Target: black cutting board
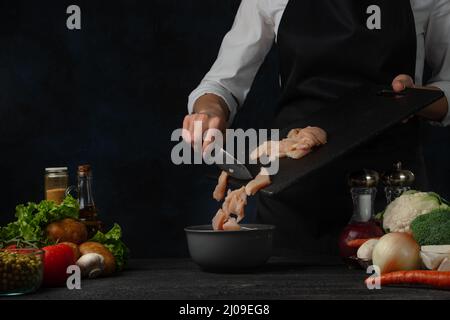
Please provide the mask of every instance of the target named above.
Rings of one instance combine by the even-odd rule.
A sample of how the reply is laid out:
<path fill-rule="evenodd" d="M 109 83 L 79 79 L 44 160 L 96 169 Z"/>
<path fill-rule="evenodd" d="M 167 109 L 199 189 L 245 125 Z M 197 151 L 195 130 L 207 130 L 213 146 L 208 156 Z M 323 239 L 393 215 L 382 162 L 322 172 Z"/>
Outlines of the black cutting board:
<path fill-rule="evenodd" d="M 365 142 L 375 137 L 443 97 L 443 93 L 439 91 L 418 89 L 408 89 L 401 95 L 381 94 L 383 87 L 372 87 L 357 91 L 350 96 L 337 103 L 335 107 L 327 108 L 309 116 L 303 120 L 312 125 L 319 125 L 328 132 L 328 143 L 301 159 L 281 159 L 279 171 L 272 179 L 272 184 L 260 191 L 268 195 L 274 195 L 296 183 L 301 179 L 358 147 Z M 232 184 L 240 185 L 244 182 L 231 181 Z"/>

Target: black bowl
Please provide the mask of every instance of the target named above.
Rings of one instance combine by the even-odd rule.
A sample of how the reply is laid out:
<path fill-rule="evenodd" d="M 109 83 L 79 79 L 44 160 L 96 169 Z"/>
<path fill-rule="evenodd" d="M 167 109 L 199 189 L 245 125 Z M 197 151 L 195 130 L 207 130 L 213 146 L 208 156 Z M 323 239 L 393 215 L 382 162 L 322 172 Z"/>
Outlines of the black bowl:
<path fill-rule="evenodd" d="M 220 272 L 245 272 L 260 267 L 265 264 L 272 254 L 273 240 L 273 231 L 275 227 L 270 225 L 242 224 L 242 229 L 238 231 L 214 231 L 210 225 L 194 226 L 185 228 L 189 250 L 192 258 L 201 268 L 207 271 Z"/>

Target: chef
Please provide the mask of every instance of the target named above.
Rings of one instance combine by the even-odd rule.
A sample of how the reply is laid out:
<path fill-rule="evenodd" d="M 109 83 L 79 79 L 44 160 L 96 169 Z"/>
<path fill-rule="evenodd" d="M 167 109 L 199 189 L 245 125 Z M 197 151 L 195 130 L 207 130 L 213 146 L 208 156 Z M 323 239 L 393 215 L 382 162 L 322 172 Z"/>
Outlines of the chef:
<path fill-rule="evenodd" d="M 232 28 L 224 38 L 217 60 L 199 85 L 189 96 L 188 113 L 182 126 L 191 132 L 190 141 L 203 138 L 194 136 L 194 121 L 202 121 L 204 131 L 211 129 L 226 129 L 244 102 L 260 66 L 274 43 L 278 46 L 281 93 L 273 125 L 281 129 L 319 124 L 308 122 L 308 114 L 337 106 L 336 102 L 356 89 L 373 84 L 390 85 L 397 93 L 410 86 L 443 91 L 445 96 L 404 123 L 400 124 L 351 153 L 274 197 L 259 196 L 257 209 L 260 222 L 278 225 L 278 245 L 310 253 L 329 253 L 335 251 L 336 235 L 352 214 L 351 202 L 345 182 L 346 173 L 366 167 L 383 172 L 399 159 L 417 175 L 417 188 L 426 188 L 426 180 L 419 140 L 418 122 L 425 120 L 440 125 L 449 125 L 448 99 L 450 95 L 450 0 L 290 0 L 243 0 L 238 11 Z M 423 76 L 425 61 L 432 70 L 431 80 L 423 84 Z M 204 147 L 211 143 L 204 140 Z"/>

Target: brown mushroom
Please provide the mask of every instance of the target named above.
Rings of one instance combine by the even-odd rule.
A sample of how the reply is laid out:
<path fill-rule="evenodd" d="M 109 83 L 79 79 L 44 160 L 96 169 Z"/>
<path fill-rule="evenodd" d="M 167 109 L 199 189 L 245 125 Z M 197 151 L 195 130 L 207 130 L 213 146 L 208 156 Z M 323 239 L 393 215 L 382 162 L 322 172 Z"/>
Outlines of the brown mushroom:
<path fill-rule="evenodd" d="M 74 219 L 67 218 L 67 219 L 62 220 L 49 224 L 46 229 L 47 235 L 50 240 L 54 242 L 71 242 L 78 245 L 86 241 L 87 241 L 88 235 L 87 229 L 85 225 L 81 222 Z"/>
<path fill-rule="evenodd" d="M 116 266 L 115 259 L 111 252 L 103 245 L 97 242 L 85 242 L 79 246 L 80 251 L 82 256 L 86 254 L 92 253 L 96 253 L 100 255 L 104 258 L 104 263 L 105 269 L 103 275 L 107 276 L 112 274 L 116 271 Z"/>

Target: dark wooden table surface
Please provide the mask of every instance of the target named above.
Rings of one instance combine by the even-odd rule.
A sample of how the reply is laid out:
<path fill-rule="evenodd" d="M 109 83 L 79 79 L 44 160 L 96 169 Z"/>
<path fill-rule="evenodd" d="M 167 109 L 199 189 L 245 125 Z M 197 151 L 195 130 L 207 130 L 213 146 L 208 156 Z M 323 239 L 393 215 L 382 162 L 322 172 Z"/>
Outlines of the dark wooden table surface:
<path fill-rule="evenodd" d="M 204 272 L 189 260 L 182 259 L 160 260 L 131 260 L 128 270 L 115 277 L 82 281 L 82 290 L 75 290 L 71 291 L 66 288 L 52 289 L 42 289 L 36 293 L 19 297 L 16 299 L 409 299 L 450 299 L 450 291 L 442 291 L 423 288 L 391 287 L 385 287 L 380 290 L 368 290 L 363 282 L 366 276 L 363 271 L 349 270 L 337 260 L 332 258 L 297 259 L 273 258 L 265 267 L 253 273 L 243 274 L 217 274 Z"/>

